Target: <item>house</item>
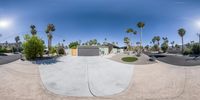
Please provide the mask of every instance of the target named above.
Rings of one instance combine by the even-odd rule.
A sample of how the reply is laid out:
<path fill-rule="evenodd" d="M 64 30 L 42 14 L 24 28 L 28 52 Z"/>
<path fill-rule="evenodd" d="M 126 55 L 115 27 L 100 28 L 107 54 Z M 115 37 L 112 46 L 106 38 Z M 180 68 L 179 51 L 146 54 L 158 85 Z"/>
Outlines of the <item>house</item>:
<path fill-rule="evenodd" d="M 122 53 L 124 51 L 123 48 L 121 48 L 115 45 L 109 43 L 99 46 L 78 46 L 77 49 L 68 49 L 67 51 L 69 55 L 76 56 L 98 56 L 111 54 L 115 53 L 114 54 L 118 53 Z"/>
<path fill-rule="evenodd" d="M 113 44 L 109 43 L 105 43 L 104 45 L 103 43 L 103 46 L 108 47 L 108 54 L 113 53 L 117 54 L 115 53 L 121 53 L 125 50 L 124 49 L 117 46 Z"/>
<path fill-rule="evenodd" d="M 78 50 L 77 55 L 80 56 L 99 56 L 100 54 L 100 50 L 98 46 L 78 46 L 77 52 Z"/>
<path fill-rule="evenodd" d="M 114 54 L 118 53 L 122 53 L 124 51 L 123 48 L 121 48 L 117 46 L 110 43 L 105 43 L 107 44 L 104 44 L 100 46 L 78 46 L 77 51 L 77 55 L 80 56 L 98 56 L 111 54 L 115 53 Z"/>

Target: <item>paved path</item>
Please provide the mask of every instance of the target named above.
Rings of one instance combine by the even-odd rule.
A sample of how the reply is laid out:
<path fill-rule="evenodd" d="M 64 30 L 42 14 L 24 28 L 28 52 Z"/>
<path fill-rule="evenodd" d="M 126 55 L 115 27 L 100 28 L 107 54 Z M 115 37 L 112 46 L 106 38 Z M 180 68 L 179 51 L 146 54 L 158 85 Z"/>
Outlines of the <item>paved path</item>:
<path fill-rule="evenodd" d="M 5 65 L 0 65 L 0 100 L 199 100 L 200 96 L 200 65 L 193 67 L 181 67 L 160 62 L 154 64 L 142 65 L 134 65 L 133 76 L 132 78 L 133 82 L 129 86 L 127 90 L 119 94 L 111 96 L 99 97 L 79 97 L 65 96 L 57 95 L 45 89 L 41 81 L 40 74 L 39 75 L 38 65 L 27 62 L 23 62 L 19 60 Z"/>
<path fill-rule="evenodd" d="M 49 64 L 44 62 L 43 60 L 43 64 L 40 65 L 40 74 L 43 82 L 46 88 L 56 94 L 66 95 L 67 96 L 104 96 L 111 95 L 119 93 L 127 88 L 130 82 L 132 75 L 133 65 L 129 65 L 120 63 L 106 59 L 102 57 L 77 57 L 65 56 L 65 57 L 58 58 L 56 62 L 58 63 Z"/>
<path fill-rule="evenodd" d="M 0 65 L 9 63 L 17 60 L 20 59 L 20 54 L 15 54 L 11 55 L 5 56 L 0 56 Z"/>

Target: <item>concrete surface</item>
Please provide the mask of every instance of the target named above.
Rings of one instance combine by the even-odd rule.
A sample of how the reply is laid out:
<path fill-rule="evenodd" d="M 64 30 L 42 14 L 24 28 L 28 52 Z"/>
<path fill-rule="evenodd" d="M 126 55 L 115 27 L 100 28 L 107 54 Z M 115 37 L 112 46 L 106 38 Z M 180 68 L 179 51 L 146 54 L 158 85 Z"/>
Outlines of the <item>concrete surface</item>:
<path fill-rule="evenodd" d="M 119 93 L 127 88 L 130 82 L 132 75 L 133 65 L 129 65 L 120 63 L 106 59 L 102 57 L 97 56 L 95 57 L 79 57 L 66 56 L 64 57 L 59 58 L 56 62 L 58 63 L 53 63 L 51 64 L 47 63 L 41 64 L 40 67 L 39 66 L 41 78 L 46 88 L 50 91 L 56 94 L 59 94 L 69 96 L 103 96 L 112 95 L 118 93 Z"/>
<path fill-rule="evenodd" d="M 165 64 L 167 63 L 159 62 L 154 64 L 142 65 L 135 65 L 133 71 L 132 83 L 129 86 L 127 90 L 122 92 L 122 93 L 110 96 L 98 97 L 79 97 L 65 96 L 57 95 L 47 90 L 42 83 L 38 67 L 39 66 L 30 62 L 24 62 L 19 60 L 5 65 L 0 65 L 0 100 L 199 100 L 200 96 L 200 65 L 192 67 L 185 67 L 173 65 Z"/>

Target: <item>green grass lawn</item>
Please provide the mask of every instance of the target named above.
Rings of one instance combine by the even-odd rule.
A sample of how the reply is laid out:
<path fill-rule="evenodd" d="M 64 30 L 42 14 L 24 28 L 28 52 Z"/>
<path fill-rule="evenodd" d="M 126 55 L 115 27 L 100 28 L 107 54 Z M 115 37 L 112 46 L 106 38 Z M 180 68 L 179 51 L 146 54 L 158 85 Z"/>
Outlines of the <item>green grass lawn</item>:
<path fill-rule="evenodd" d="M 134 57 L 123 57 L 121 60 L 125 62 L 133 62 L 138 60 L 138 58 Z"/>

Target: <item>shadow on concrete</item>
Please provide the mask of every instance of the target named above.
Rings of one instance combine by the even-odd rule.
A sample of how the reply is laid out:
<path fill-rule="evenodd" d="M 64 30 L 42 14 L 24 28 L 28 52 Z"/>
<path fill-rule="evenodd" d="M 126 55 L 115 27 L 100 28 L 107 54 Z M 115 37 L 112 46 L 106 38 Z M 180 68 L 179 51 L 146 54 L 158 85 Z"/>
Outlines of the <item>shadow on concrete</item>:
<path fill-rule="evenodd" d="M 57 59 L 60 57 L 41 57 L 43 58 L 38 58 L 34 61 L 31 62 L 34 64 L 38 64 L 39 65 L 43 64 L 47 65 L 52 64 L 59 62 L 62 62 Z"/>

